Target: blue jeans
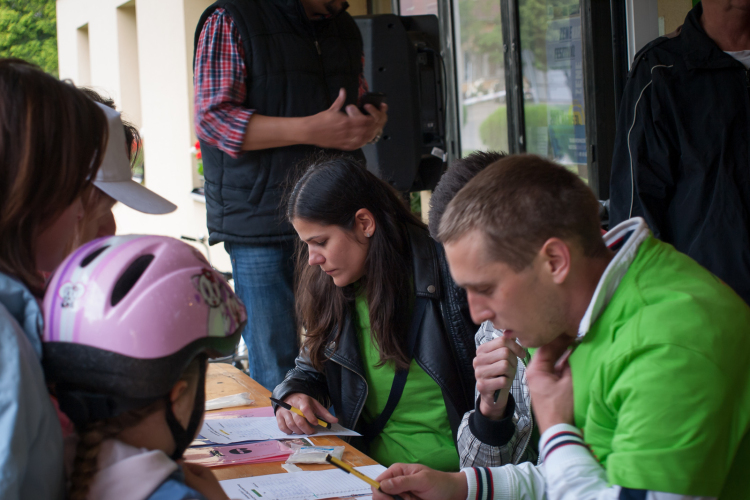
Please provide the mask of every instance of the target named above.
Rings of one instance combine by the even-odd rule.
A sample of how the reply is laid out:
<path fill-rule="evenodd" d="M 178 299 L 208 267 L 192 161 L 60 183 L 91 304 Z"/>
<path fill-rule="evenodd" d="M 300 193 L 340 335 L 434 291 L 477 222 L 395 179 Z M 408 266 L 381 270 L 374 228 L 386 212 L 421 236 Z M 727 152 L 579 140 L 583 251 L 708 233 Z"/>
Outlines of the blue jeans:
<path fill-rule="evenodd" d="M 299 350 L 294 304 L 293 282 L 294 270 L 294 241 L 280 243 L 266 244 L 225 243 L 225 247 L 231 259 L 236 293 L 247 308 L 248 321 L 242 335 L 248 348 L 249 370 L 252 378 L 266 388 L 272 391 L 284 378 L 287 372 L 295 366 L 294 362 Z"/>

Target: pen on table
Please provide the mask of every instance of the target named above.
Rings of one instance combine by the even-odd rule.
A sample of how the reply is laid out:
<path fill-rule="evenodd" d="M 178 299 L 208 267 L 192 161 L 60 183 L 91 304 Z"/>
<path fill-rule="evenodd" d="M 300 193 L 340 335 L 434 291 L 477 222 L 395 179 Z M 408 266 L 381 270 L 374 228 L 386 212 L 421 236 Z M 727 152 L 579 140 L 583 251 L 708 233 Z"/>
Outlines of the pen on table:
<path fill-rule="evenodd" d="M 329 454 L 326 455 L 326 460 L 333 465 L 346 472 L 351 474 L 367 483 L 371 486 L 379 490 L 380 490 L 380 483 L 363 474 L 344 462 L 335 457 L 334 457 Z M 396 500 L 403 500 L 403 498 L 398 495 L 390 495 Z"/>
<path fill-rule="evenodd" d="M 271 401 L 279 406 L 292 412 L 306 419 L 306 417 L 301 410 L 275 398 L 270 398 Z M 332 427 L 331 423 L 325 421 L 317 417 L 318 425 L 319 425 L 328 429 L 331 429 Z"/>

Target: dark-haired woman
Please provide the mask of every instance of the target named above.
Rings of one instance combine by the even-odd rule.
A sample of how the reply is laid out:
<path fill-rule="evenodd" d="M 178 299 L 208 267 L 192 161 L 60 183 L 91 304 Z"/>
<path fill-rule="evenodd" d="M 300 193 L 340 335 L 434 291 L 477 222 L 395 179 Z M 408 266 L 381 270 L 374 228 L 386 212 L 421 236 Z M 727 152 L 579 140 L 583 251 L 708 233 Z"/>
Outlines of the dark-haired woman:
<path fill-rule="evenodd" d="M 463 414 L 474 406 L 474 333 L 477 327 L 470 320 L 464 294 L 452 283 L 441 245 L 431 239 L 423 223 L 412 214 L 397 192 L 353 160 L 338 157 L 316 160 L 297 183 L 288 202 L 287 215 L 300 237 L 296 296 L 298 317 L 306 332 L 296 366 L 274 392 L 275 397 L 303 410 L 305 418 L 278 407 L 276 415 L 280 429 L 290 433 L 311 433 L 317 416 L 363 433 L 363 441 L 358 443 L 375 459 L 386 466 L 396 462 L 419 462 L 440 470 L 459 470 L 459 459 L 454 439 Z M 326 411 L 332 404 L 338 419 Z"/>

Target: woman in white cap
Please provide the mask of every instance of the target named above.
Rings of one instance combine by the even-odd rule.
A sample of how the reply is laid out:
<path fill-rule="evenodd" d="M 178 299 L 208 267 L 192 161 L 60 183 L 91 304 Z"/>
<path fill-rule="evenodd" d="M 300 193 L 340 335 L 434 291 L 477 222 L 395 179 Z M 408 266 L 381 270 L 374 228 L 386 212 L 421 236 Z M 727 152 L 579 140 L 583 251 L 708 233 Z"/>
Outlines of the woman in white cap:
<path fill-rule="evenodd" d="M 137 129 L 131 124 L 121 119 L 120 113 L 116 111 L 114 101 L 104 97 L 89 88 L 79 87 L 78 89 L 91 99 L 105 114 L 108 130 L 108 139 L 102 163 L 93 181 L 86 186 L 80 196 L 83 208 L 82 215 L 69 235 L 63 258 L 84 244 L 97 238 L 116 235 L 116 224 L 112 209 L 118 201 L 138 211 L 153 214 L 166 214 L 175 210 L 176 206 L 167 200 L 132 180 L 132 169 L 138 156 L 140 145 L 134 149 L 132 145 L 140 143 L 140 137 Z M 73 425 L 63 413 L 58 412 L 65 442 L 66 465 L 71 466 L 76 440 Z M 41 271 L 45 278 L 50 276 L 49 272 Z"/>
<path fill-rule="evenodd" d="M 114 101 L 103 97 L 91 89 L 81 88 L 83 92 L 96 102 L 106 115 L 109 129 L 109 140 L 102 165 L 88 192 L 83 195 L 84 216 L 76 228 L 76 232 L 69 245 L 67 254 L 83 244 L 96 238 L 115 235 L 116 225 L 112 209 L 116 203 L 120 202 L 140 212 L 151 214 L 166 214 L 174 211 L 178 207 L 132 179 L 132 169 L 138 156 L 140 137 L 136 128 L 122 119 L 120 113 L 115 110 Z M 134 149 L 133 144 L 139 145 Z"/>

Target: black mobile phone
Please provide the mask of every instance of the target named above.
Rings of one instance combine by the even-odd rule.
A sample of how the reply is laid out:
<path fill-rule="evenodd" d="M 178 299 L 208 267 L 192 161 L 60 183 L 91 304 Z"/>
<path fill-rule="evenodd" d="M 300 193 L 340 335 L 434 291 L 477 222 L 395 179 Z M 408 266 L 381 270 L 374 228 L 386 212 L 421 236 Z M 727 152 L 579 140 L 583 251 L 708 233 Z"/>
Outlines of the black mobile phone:
<path fill-rule="evenodd" d="M 385 93 L 373 92 L 369 92 L 360 97 L 359 102 L 358 108 L 362 113 L 367 115 L 369 114 L 365 108 L 365 104 L 370 104 L 374 106 L 379 109 L 381 104 L 385 103 L 387 97 Z"/>

